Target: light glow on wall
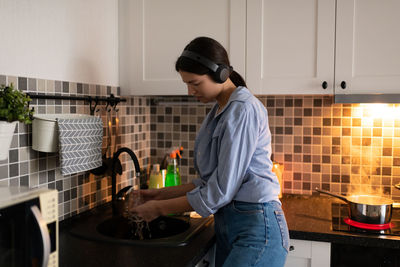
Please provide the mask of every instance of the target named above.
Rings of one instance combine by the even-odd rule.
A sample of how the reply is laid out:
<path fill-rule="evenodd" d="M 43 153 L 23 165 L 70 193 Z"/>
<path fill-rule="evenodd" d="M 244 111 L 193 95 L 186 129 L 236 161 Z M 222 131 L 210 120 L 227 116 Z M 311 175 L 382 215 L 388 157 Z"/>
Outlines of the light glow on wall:
<path fill-rule="evenodd" d="M 400 120 L 400 105 L 396 104 L 397 105 L 391 104 L 361 104 L 353 110 L 353 115 L 356 115 L 357 117 L 361 117 L 362 121 L 361 120 L 362 127 L 374 127 L 374 119 L 381 119 L 385 121 L 389 121 L 393 122 L 396 120 Z"/>
<path fill-rule="evenodd" d="M 363 115 L 367 117 L 377 118 L 386 119 L 400 119 L 400 105 L 388 104 L 361 104 L 360 107 L 364 109 Z"/>

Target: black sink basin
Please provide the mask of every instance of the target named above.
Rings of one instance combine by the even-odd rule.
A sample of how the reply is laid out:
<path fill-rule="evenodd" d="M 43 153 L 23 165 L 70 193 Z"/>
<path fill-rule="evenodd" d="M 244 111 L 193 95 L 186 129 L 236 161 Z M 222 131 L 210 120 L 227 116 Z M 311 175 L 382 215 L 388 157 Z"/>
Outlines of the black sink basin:
<path fill-rule="evenodd" d="M 179 218 L 167 217 L 163 216 L 151 221 L 147 226 L 144 221 L 142 230 L 136 231 L 137 225 L 132 223 L 127 219 L 123 217 L 113 217 L 104 221 L 97 226 L 97 231 L 102 234 L 106 236 L 114 238 L 130 240 L 151 239 L 155 239 L 164 238 L 176 235 L 186 231 L 190 228 L 189 218 Z"/>
<path fill-rule="evenodd" d="M 190 242 L 191 238 L 213 222 L 213 217 L 201 218 L 192 218 L 188 216 L 179 215 L 173 216 L 162 216 L 149 223 L 149 227 L 144 229 L 143 234 L 144 239 L 140 239 L 135 233 L 135 228 L 129 223 L 128 219 L 120 217 L 112 217 L 111 205 L 105 205 L 104 208 L 100 207 L 96 208 L 96 212 L 83 215 L 78 215 L 80 218 L 77 223 L 73 224 L 70 229 L 70 233 L 76 237 L 98 242 L 105 242 L 124 245 L 147 246 L 170 246 L 168 247 L 185 246 Z"/>

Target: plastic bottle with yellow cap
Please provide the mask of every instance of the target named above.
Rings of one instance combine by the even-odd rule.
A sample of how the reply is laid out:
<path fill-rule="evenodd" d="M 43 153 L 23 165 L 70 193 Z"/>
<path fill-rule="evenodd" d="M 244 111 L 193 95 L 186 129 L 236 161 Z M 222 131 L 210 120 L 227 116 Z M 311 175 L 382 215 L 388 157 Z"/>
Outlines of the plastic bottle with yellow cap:
<path fill-rule="evenodd" d="M 156 189 L 164 187 L 165 179 L 165 170 L 161 170 L 160 172 L 160 165 L 158 164 L 154 164 L 152 170 L 150 174 L 149 183 L 149 187 L 150 189 L 154 188 Z"/>

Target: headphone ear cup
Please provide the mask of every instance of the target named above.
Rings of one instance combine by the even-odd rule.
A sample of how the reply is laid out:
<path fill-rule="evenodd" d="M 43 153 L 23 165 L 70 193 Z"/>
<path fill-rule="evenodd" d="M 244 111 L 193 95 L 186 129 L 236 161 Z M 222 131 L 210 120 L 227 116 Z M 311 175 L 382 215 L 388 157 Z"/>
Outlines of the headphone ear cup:
<path fill-rule="evenodd" d="M 224 65 L 219 65 L 218 69 L 216 71 L 213 76 L 215 82 L 220 83 L 224 83 L 229 77 L 231 73 L 231 69 L 228 67 Z"/>

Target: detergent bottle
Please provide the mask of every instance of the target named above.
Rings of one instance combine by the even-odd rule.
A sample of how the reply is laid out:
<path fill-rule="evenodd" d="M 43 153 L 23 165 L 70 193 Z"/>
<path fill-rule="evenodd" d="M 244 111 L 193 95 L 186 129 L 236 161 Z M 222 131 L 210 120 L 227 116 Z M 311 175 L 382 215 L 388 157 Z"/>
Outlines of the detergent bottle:
<path fill-rule="evenodd" d="M 166 187 L 173 186 L 181 185 L 181 178 L 179 172 L 178 162 L 177 159 L 177 155 L 180 156 L 180 150 L 178 149 L 176 150 L 171 152 L 170 155 L 170 159 L 167 167 L 167 171 L 165 181 L 165 185 Z"/>

